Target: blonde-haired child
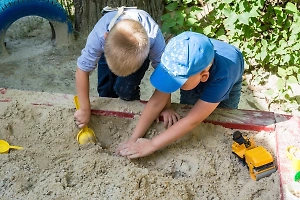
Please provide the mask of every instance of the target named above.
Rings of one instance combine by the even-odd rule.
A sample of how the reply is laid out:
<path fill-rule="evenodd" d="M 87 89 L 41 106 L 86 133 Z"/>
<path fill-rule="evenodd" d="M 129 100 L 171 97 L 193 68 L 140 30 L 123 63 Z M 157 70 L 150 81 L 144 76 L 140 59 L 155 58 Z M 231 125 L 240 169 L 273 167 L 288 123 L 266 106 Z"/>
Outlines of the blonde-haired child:
<path fill-rule="evenodd" d="M 86 44 L 77 61 L 76 80 L 76 89 L 80 104 L 80 108 L 75 112 L 74 117 L 77 125 L 80 129 L 89 122 L 91 113 L 89 95 L 89 74 L 98 67 L 98 85 L 97 89 L 100 97 L 106 97 L 119 98 L 130 101 L 140 99 L 140 84 L 143 77 L 148 68 L 151 60 L 151 65 L 155 68 L 160 62 L 161 56 L 165 47 L 165 40 L 158 25 L 147 12 L 138 9 L 121 7 L 117 10 L 113 10 L 105 13 L 97 23 L 88 36 Z"/>
<path fill-rule="evenodd" d="M 124 19 L 114 25 L 110 31 L 106 38 L 105 45 L 104 53 L 109 67 L 112 72 L 118 76 L 127 76 L 138 70 L 148 56 L 150 47 L 149 43 L 149 39 L 146 31 L 140 22 L 130 19 Z"/>

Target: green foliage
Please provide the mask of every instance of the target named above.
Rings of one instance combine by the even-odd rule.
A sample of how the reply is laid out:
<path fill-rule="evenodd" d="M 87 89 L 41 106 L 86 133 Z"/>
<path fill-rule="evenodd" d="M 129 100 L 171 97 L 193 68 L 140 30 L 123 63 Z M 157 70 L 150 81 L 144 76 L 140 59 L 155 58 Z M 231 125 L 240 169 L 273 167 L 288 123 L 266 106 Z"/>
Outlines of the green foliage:
<path fill-rule="evenodd" d="M 269 72 L 278 76 L 279 80 L 277 84 L 278 91 L 268 91 L 273 97 L 275 101 L 294 103 L 292 95 L 293 95 L 291 84 L 300 84 L 300 71 L 299 67 L 300 59 L 300 14 L 296 4 L 289 2 L 277 4 L 263 0 L 208 0 L 204 6 L 200 4 L 198 0 L 166 0 L 166 13 L 162 17 L 163 24 L 162 31 L 176 35 L 184 31 L 190 30 L 204 34 L 212 38 L 216 38 L 230 43 L 238 47 L 244 53 L 246 64 L 246 73 L 251 73 L 256 76 L 261 76 L 261 73 L 252 73 L 263 68 L 265 72 Z"/>

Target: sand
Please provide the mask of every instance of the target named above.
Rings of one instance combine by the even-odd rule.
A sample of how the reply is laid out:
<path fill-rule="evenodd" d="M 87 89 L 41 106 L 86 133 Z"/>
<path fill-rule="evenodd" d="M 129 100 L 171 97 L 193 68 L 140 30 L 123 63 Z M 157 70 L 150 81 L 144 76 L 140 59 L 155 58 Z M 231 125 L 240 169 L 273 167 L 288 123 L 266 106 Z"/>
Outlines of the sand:
<path fill-rule="evenodd" d="M 231 151 L 232 136 L 233 130 L 207 123 L 203 123 L 185 137 L 173 144 L 145 158 L 131 160 L 114 154 L 116 146 L 130 136 L 138 118 L 130 119 L 93 115 L 89 127 L 95 131 L 98 142 L 95 144 L 79 145 L 75 138 L 78 131 L 73 119 L 74 108 L 70 105 L 66 107 L 35 105 L 29 104 L 27 98 L 32 98 L 33 95 L 23 95 L 24 103 L 18 99 L 0 104 L 0 122 L 1 138 L 6 140 L 12 145 L 24 146 L 24 150 L 11 149 L 9 154 L 1 154 L 0 167 L 0 199 L 128 199 L 246 199 L 279 199 L 279 176 L 277 171 L 268 177 L 255 181 L 250 178 L 248 170 Z M 257 144 L 266 147 L 274 157 L 275 141 L 274 132 L 255 132 L 243 131 L 243 133 L 254 137 Z M 162 123 L 154 123 L 146 135 L 147 139 L 153 137 L 164 129 Z M 122 103 L 114 106 L 124 108 Z"/>
<path fill-rule="evenodd" d="M 73 115 L 75 110 L 71 100 L 68 106 L 36 106 L 29 104 L 26 98 L 32 98 L 27 92 L 23 100 L 18 92 L 18 98 L 13 98 L 8 102 L 0 102 L 0 139 L 4 139 L 12 145 L 24 146 L 24 150 L 12 150 L 7 154 L 0 154 L 0 199 L 135 199 L 208 199 L 273 200 L 280 199 L 279 176 L 278 171 L 268 177 L 255 181 L 250 178 L 247 166 L 243 165 L 231 151 L 232 135 L 234 130 L 207 123 L 203 123 L 187 135 L 175 143 L 144 158 L 131 160 L 126 158 L 114 155 L 115 147 L 130 136 L 139 117 L 130 119 L 93 115 L 89 125 L 95 132 L 98 140 L 97 144 L 79 145 L 76 140 L 76 135 L 79 130 L 75 125 Z M 45 92 L 44 96 L 50 93 L 75 95 L 74 75 L 76 68 L 76 60 L 84 43 L 84 38 L 67 46 L 52 46 L 50 27 L 43 21 L 33 20 L 26 18 L 17 23 L 13 24 L 7 35 L 7 48 L 10 55 L 6 57 L 2 57 L 0 63 L 0 87 L 26 91 Z M 246 135 L 254 137 L 257 144 L 263 146 L 269 150 L 275 159 L 275 132 L 258 132 L 242 131 Z M 147 74 L 143 80 L 141 93 L 144 100 L 149 98 L 153 89 L 149 83 L 149 75 L 153 69 L 149 68 Z M 150 138 L 163 131 L 163 123 L 154 124 L 147 133 L 145 137 Z M 250 97 L 242 99 L 240 109 L 254 109 Z M 96 73 L 91 73 L 91 95 L 96 97 Z M 30 30 L 18 30 L 25 27 L 28 20 L 40 28 L 34 28 Z M 178 94 L 173 96 L 173 102 L 178 102 Z M 125 107 L 126 102 L 115 106 Z M 248 90 L 244 88 L 243 93 L 247 94 Z M 40 99 L 34 99 L 37 103 Z"/>

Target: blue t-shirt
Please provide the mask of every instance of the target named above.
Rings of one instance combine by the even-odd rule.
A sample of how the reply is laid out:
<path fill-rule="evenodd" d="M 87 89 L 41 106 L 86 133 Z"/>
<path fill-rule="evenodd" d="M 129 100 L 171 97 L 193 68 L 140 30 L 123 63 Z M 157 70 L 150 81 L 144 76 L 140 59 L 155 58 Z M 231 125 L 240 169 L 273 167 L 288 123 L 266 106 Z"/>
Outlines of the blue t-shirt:
<path fill-rule="evenodd" d="M 81 56 L 77 60 L 77 65 L 80 69 L 84 71 L 89 72 L 95 69 L 100 58 L 104 50 L 105 41 L 104 36 L 105 32 L 109 32 L 108 27 L 110 23 L 117 13 L 117 11 L 112 11 L 105 14 L 97 23 L 93 29 L 88 36 L 85 48 L 81 52 Z M 147 12 L 137 9 L 128 9 L 120 16 L 116 22 L 123 19 L 133 19 L 138 21 L 142 24 L 145 29 L 147 33 L 149 38 L 150 44 L 149 58 L 154 69 L 160 61 L 163 52 L 165 47 L 165 41 L 160 29 L 158 25 Z"/>
<path fill-rule="evenodd" d="M 212 103 L 216 103 L 220 102 L 229 98 L 229 94 L 234 84 L 241 80 L 244 72 L 244 61 L 242 53 L 234 46 L 222 41 L 211 39 L 211 41 L 214 45 L 215 55 L 213 64 L 209 71 L 209 79 L 205 82 L 200 82 L 195 89 L 200 95 L 200 99 L 204 101 Z"/>

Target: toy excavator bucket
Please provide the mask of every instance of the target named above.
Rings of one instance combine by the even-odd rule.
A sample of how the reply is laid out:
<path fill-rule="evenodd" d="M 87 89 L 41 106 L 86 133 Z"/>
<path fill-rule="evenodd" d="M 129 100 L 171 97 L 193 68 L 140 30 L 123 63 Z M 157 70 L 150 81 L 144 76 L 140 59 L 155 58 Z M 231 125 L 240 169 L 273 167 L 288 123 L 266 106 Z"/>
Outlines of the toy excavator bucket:
<path fill-rule="evenodd" d="M 240 145 L 244 144 L 246 148 L 251 147 L 249 146 L 254 145 L 256 144 L 251 144 L 255 141 L 250 141 L 250 140 L 244 137 L 240 131 L 235 131 L 233 134 L 233 141 L 234 141 Z"/>

